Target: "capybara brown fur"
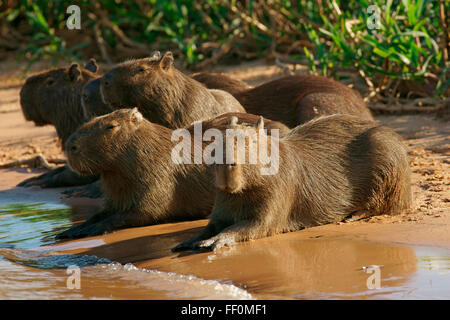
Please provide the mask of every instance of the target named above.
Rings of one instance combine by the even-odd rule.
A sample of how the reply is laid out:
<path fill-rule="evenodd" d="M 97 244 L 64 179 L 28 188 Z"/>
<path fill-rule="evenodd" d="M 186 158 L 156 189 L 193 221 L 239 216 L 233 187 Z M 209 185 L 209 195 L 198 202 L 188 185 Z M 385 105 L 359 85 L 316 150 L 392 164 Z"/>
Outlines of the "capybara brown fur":
<path fill-rule="evenodd" d="M 346 114 L 353 115 L 365 120 L 373 120 L 372 114 L 358 93 L 340 82 L 325 77 L 310 75 L 296 75 L 283 77 L 252 88 L 246 84 L 227 75 L 210 73 L 197 75 L 196 79 L 202 82 L 210 89 L 216 88 L 230 92 L 241 104 L 245 108 L 246 112 L 263 116 L 267 118 L 281 122 L 291 128 L 308 121 L 318 116 L 336 114 Z"/>
<path fill-rule="evenodd" d="M 103 100 L 100 90 L 101 81 L 101 77 L 95 78 L 97 79 L 92 80 L 85 84 L 82 90 L 82 98 L 81 102 L 85 113 L 88 119 L 89 120 L 95 117 L 107 114 L 113 112 L 115 109 L 111 106 L 105 102 Z M 160 51 L 154 51 L 146 60 L 159 60 L 161 57 Z"/>
<path fill-rule="evenodd" d="M 234 154 L 227 163 L 215 165 L 217 194 L 209 223 L 199 235 L 177 246 L 174 250 L 205 248 L 213 249 L 239 242 L 339 221 L 353 215 L 360 217 L 382 214 L 396 214 L 408 209 L 411 203 L 410 171 L 407 150 L 400 136 L 390 129 L 371 121 L 362 120 L 350 115 L 332 115 L 317 118 L 295 128 L 278 140 L 269 136 L 264 136 L 264 131 L 252 130 L 247 143 Z M 246 161 L 240 163 L 236 161 L 236 154 L 247 151 L 252 142 L 258 144 L 262 138 L 267 139 L 267 149 L 274 143 L 278 144 L 279 169 L 276 173 L 262 175 L 260 169 L 265 166 L 259 160 L 251 164 Z M 231 143 L 235 150 L 237 146 L 235 141 L 224 140 L 224 144 Z M 262 119 L 258 124 L 257 129 L 264 127 Z M 236 128 L 236 120 L 228 128 Z"/>
<path fill-rule="evenodd" d="M 83 109 L 87 119 L 91 119 L 94 117 L 107 114 L 115 110 L 111 106 L 103 102 L 100 93 L 100 78 L 98 78 L 90 81 L 83 87 L 81 97 L 81 101 Z"/>
<path fill-rule="evenodd" d="M 50 125 L 55 126 L 58 135 L 63 145 L 66 140 L 86 119 L 80 100 L 82 88 L 87 82 L 100 76 L 96 73 L 98 68 L 94 60 L 90 60 L 84 68 L 75 63 L 68 67 L 53 68 L 27 78 L 20 92 L 20 100 L 22 111 L 26 120 L 34 122 L 37 126 Z"/>
<path fill-rule="evenodd" d="M 155 59 L 154 57 L 127 61 L 118 65 L 105 74 L 101 80 L 101 94 L 104 101 L 116 109 L 120 108 L 137 107 L 146 119 L 172 129 L 188 126 L 195 121 L 208 119 L 227 112 L 245 112 L 245 110 L 232 95 L 222 90 L 208 89 L 200 83 L 176 69 L 172 53 L 168 52 L 159 59 Z"/>
<path fill-rule="evenodd" d="M 83 68 L 77 64 L 73 64 L 69 67 L 53 68 L 35 75 L 28 77 L 20 92 L 20 101 L 25 120 L 32 121 L 38 126 L 49 125 L 53 125 L 56 129 L 57 134 L 63 145 L 69 136 L 82 124 L 88 119 L 82 107 L 81 100 L 81 92 L 84 85 L 89 81 L 100 77 L 97 73 L 98 67 L 95 60 L 91 59 Z M 97 177 L 81 177 L 77 174 L 66 167 L 61 167 L 44 174 L 26 180 L 20 183 L 19 186 L 27 186 L 38 185 L 42 187 L 57 187 L 81 185 L 95 181 Z"/>
<path fill-rule="evenodd" d="M 180 142 L 173 138 L 174 130 L 150 122 L 135 108 L 118 110 L 106 115 L 95 118 L 81 126 L 67 141 L 65 148 L 70 166 L 77 172 L 83 175 L 100 174 L 102 187 L 104 194 L 104 209 L 80 225 L 74 227 L 58 235 L 58 238 L 74 238 L 96 235 L 125 227 L 142 226 L 176 220 L 205 218 L 210 212 L 214 202 L 214 169 L 203 163 L 178 163 L 173 161 L 172 155 L 174 148 L 182 143 L 191 145 L 192 136 Z M 254 125 L 258 120 L 259 116 L 242 113 L 233 113 L 218 119 L 203 122 L 203 132 L 213 126 L 222 129 L 227 126 L 229 116 L 237 116 L 240 120 Z M 288 133 L 289 129 L 281 124 L 267 120 L 274 127 Z M 207 143 L 203 141 L 199 145 L 193 144 L 193 150 L 201 151 Z M 189 133 L 194 133 L 195 124 L 185 130 Z"/>
<path fill-rule="evenodd" d="M 84 111 L 88 119 L 98 116 L 104 115 L 112 112 L 115 110 L 110 105 L 103 102 L 100 93 L 100 78 L 97 78 L 88 82 L 82 89 L 82 103 Z M 75 195 L 94 198 L 101 196 L 101 190 L 100 183 L 95 183 L 82 187 L 64 191 L 65 194 L 69 196 Z M 201 78 L 202 81 L 208 81 L 208 79 L 216 80 L 216 75 L 209 76 L 206 72 Z M 277 122 L 272 122 L 275 126 L 279 125 L 280 132 L 285 132 L 287 127 Z M 213 120 L 214 122 L 214 126 L 221 119 L 220 117 Z M 245 122 L 245 115 L 239 117 Z M 155 52 L 152 57 L 154 60 L 157 56 Z M 207 122 L 212 125 L 213 122 Z M 226 124 L 225 120 L 223 123 Z"/>
<path fill-rule="evenodd" d="M 236 97 L 240 92 L 248 90 L 252 88 L 243 81 L 236 78 L 232 78 L 231 76 L 221 73 L 217 73 L 199 72 L 201 73 L 196 73 L 191 76 L 192 78 L 201 83 L 210 89 L 217 89 L 225 91 L 231 94 Z"/>

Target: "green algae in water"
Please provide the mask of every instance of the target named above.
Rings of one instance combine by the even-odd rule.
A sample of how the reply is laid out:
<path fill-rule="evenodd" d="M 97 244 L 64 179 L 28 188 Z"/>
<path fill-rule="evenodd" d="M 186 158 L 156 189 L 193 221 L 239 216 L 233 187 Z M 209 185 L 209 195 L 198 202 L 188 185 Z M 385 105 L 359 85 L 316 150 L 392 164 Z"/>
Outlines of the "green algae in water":
<path fill-rule="evenodd" d="M 53 204 L 36 204 L 14 204 L 0 207 L 0 247 L 28 249 L 50 244 L 55 241 L 51 236 L 59 232 L 61 228 L 66 227 L 71 225 L 70 214 L 71 208 L 63 205 Z"/>
<path fill-rule="evenodd" d="M 44 251 L 39 251 L 27 250 L 54 243 L 53 235 L 60 232 L 61 228 L 69 226 L 73 223 L 70 219 L 71 208 L 63 205 L 53 204 L 15 204 L 2 207 L 0 207 L 0 258 L 6 259 L 13 262 L 27 266 L 42 269 L 47 269 L 66 268 L 72 265 L 76 265 L 80 267 L 112 263 L 107 259 L 102 259 L 94 256 L 64 255 L 49 255 Z"/>

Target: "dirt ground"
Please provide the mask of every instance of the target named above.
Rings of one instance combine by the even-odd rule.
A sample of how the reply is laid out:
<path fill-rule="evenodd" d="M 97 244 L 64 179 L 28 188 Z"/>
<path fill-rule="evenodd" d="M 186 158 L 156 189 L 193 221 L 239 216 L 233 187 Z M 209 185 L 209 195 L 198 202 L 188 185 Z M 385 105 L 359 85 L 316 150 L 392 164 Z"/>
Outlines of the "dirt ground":
<path fill-rule="evenodd" d="M 414 115 L 376 115 L 377 120 L 393 129 L 403 136 L 410 150 L 414 204 L 410 213 L 398 216 L 379 216 L 363 221 L 341 223 L 313 228 L 307 232 L 309 235 L 330 233 L 349 234 L 365 239 L 385 242 L 440 246 L 450 248 L 450 123 L 435 119 L 435 114 L 418 114 Z M 35 127 L 33 123 L 25 121 L 20 109 L 19 98 L 20 87 L 23 80 L 14 62 L 0 64 L 0 165 L 13 161 L 27 159 L 41 153 L 46 159 L 64 159 L 55 131 L 51 126 Z M 25 194 L 40 193 L 40 197 L 47 199 L 61 199 L 60 190 L 46 190 L 14 188 L 19 181 L 44 171 L 40 169 L 26 168 L 0 168 L 0 190 Z M 233 67 L 216 67 L 217 71 L 225 71 L 253 85 L 282 76 L 282 71 L 275 66 L 267 66 L 262 60 Z M 126 237 L 127 231 L 123 230 L 112 234 L 121 237 Z M 48 66 L 41 64 L 34 67 L 34 71 Z M 192 222 L 197 227 L 205 222 Z"/>

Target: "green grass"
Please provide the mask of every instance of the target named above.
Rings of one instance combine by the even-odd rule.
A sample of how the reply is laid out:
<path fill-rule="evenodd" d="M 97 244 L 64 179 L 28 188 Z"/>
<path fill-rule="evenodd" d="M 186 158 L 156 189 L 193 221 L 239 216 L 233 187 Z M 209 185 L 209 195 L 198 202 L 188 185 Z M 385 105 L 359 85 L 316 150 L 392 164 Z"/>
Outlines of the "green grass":
<path fill-rule="evenodd" d="M 82 19 L 82 31 L 94 39 L 93 30 L 97 26 L 114 62 L 114 50 L 122 45 L 148 48 L 148 50 L 173 50 L 176 55 L 184 60 L 187 67 L 191 67 L 213 56 L 237 32 L 241 36 L 232 43 L 231 55 L 237 60 L 278 54 L 287 54 L 294 58 L 307 59 L 312 72 L 334 77 L 336 70 L 344 68 L 354 68 L 369 78 L 381 75 L 390 79 L 406 79 L 421 82 L 431 79 L 436 83 L 436 94 L 441 95 L 449 85 L 450 64 L 445 59 L 443 52 L 445 34 L 448 30 L 442 30 L 438 0 L 341 1 L 337 0 L 261 1 L 211 1 L 181 0 L 158 1 L 154 0 L 128 1 L 115 0 L 95 1 L 85 0 L 76 2 L 81 7 Z M 80 61 L 89 58 L 82 55 L 85 46 L 96 46 L 95 40 L 68 46 L 60 31 L 66 29 L 66 7 L 73 3 L 67 1 L 47 0 L 29 1 L 13 1 L 13 5 L 0 14 L 0 18 L 8 27 L 17 29 L 20 25 L 27 24 L 31 27 L 26 34 L 29 40 L 22 48 L 19 59 L 26 57 L 31 63 L 41 59 Z M 367 24 L 374 23 L 374 13 L 367 10 L 370 5 L 376 5 L 380 10 L 380 23 L 378 29 L 369 29 Z M 125 34 L 130 43 L 126 43 L 117 33 L 117 28 Z M 450 2 L 444 1 L 444 12 L 450 12 Z M 110 22 L 106 24 L 101 19 L 102 11 Z M 449 17 L 443 17 L 446 21 L 450 25 Z"/>

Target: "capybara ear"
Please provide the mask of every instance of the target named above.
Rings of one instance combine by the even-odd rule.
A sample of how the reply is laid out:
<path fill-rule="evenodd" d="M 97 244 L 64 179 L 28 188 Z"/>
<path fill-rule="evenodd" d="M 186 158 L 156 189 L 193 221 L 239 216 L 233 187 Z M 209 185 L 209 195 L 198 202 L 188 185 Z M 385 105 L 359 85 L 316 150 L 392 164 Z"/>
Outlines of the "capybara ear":
<path fill-rule="evenodd" d="M 161 55 L 160 51 L 153 51 L 151 54 L 150 58 L 152 58 L 161 59 Z"/>
<path fill-rule="evenodd" d="M 238 121 L 238 118 L 235 116 L 231 116 L 233 117 L 230 117 L 228 124 L 231 126 L 237 125 Z"/>
<path fill-rule="evenodd" d="M 137 108 L 132 108 L 130 112 L 130 119 L 133 123 L 138 124 L 142 122 L 143 120 L 143 115 L 139 112 Z"/>
<path fill-rule="evenodd" d="M 168 51 L 169 52 L 166 52 L 160 61 L 160 65 L 163 70 L 168 70 L 173 64 L 174 60 L 172 52 Z"/>
<path fill-rule="evenodd" d="M 99 69 L 99 67 L 95 59 L 93 58 L 91 58 L 86 64 L 84 68 L 94 73 L 97 73 Z"/>
<path fill-rule="evenodd" d="M 256 126 L 257 130 L 261 130 L 264 129 L 264 121 L 262 116 L 260 116 L 256 124 Z"/>
<path fill-rule="evenodd" d="M 81 78 L 81 71 L 78 64 L 76 63 L 75 63 L 71 65 L 69 69 L 69 75 L 71 82 L 76 81 Z"/>

